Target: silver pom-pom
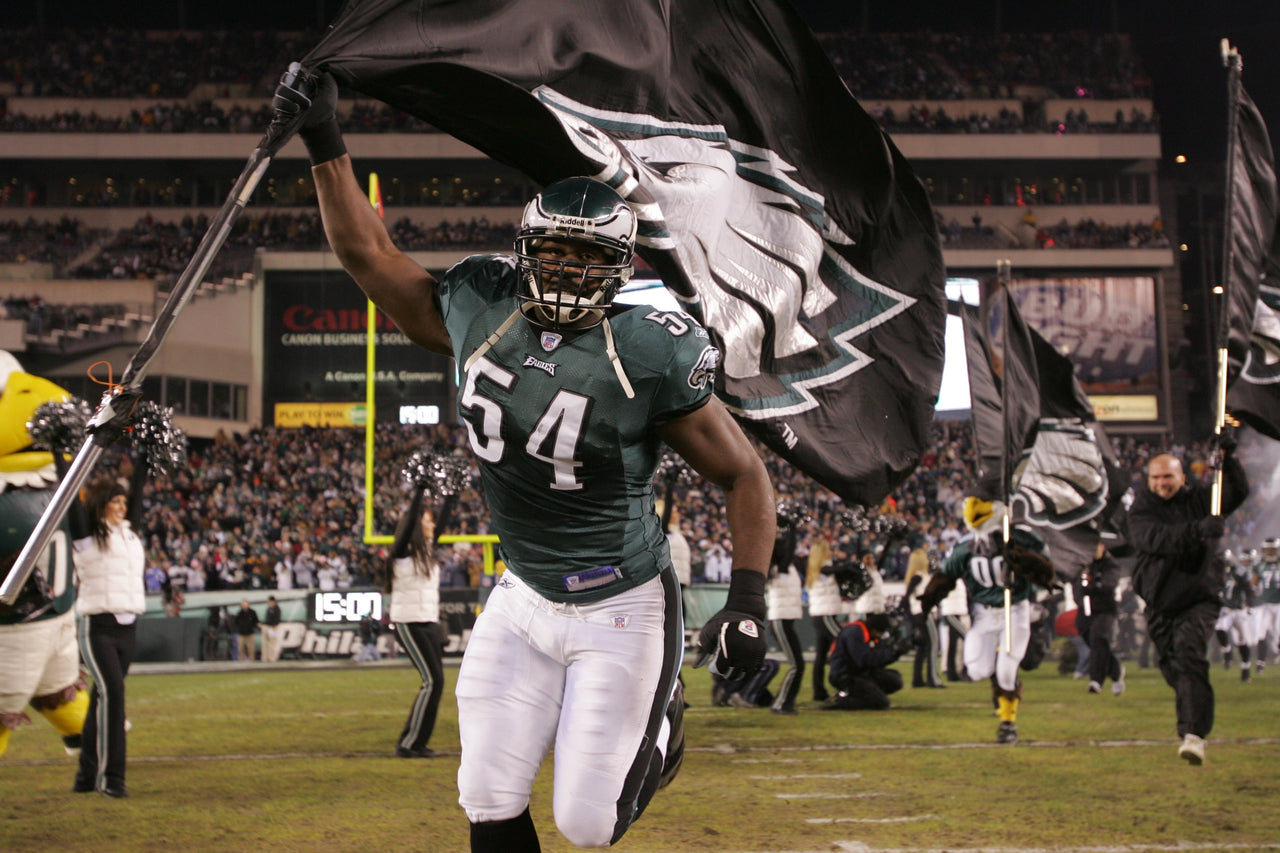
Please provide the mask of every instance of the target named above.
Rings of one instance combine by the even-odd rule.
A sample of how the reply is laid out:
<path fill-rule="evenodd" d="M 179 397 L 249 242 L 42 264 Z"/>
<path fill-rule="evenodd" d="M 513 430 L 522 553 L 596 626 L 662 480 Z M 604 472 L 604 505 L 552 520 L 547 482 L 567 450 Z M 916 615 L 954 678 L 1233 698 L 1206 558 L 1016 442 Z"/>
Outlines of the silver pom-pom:
<path fill-rule="evenodd" d="M 871 534 L 890 537 L 897 536 L 904 532 L 909 526 L 907 521 L 898 515 L 888 515 L 875 510 L 869 510 L 864 507 L 860 506 L 844 510 L 840 516 L 840 520 L 850 531 L 862 535 Z"/>
<path fill-rule="evenodd" d="M 141 453 L 151 472 L 167 476 L 185 466 L 187 461 L 187 441 L 184 433 L 172 423 L 172 410 L 150 401 L 142 401 L 137 404 L 132 414 L 132 424 L 129 434 L 134 447 Z"/>
<path fill-rule="evenodd" d="M 794 527 L 812 521 L 808 506 L 797 498 L 788 497 L 777 500 L 776 511 L 779 519 Z"/>
<path fill-rule="evenodd" d="M 842 511 L 839 517 L 841 523 L 852 532 L 858 534 L 865 534 L 873 530 L 873 520 L 868 516 L 865 507 L 859 506 Z"/>
<path fill-rule="evenodd" d="M 459 494 L 470 484 L 470 464 L 467 457 L 450 453 L 436 453 L 421 451 L 414 453 L 406 463 L 401 474 L 414 488 L 423 490 L 439 497 Z"/>
<path fill-rule="evenodd" d="M 36 408 L 26 426 L 34 448 L 62 454 L 74 453 L 86 438 L 85 427 L 93 412 L 85 400 L 76 398 L 70 401 L 45 403 Z"/>
<path fill-rule="evenodd" d="M 692 485 L 696 479 L 696 473 L 681 456 L 668 449 L 664 451 L 659 461 L 657 472 L 658 476 L 662 482 L 676 484 L 684 486 Z"/>

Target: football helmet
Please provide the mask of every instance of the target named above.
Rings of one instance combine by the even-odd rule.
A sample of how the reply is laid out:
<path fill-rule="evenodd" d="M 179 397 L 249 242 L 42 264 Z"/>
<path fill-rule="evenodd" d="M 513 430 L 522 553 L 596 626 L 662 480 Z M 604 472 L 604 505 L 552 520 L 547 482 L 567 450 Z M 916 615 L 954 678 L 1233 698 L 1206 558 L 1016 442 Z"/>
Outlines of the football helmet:
<path fill-rule="evenodd" d="M 617 292 L 631 275 L 637 223 L 633 210 L 615 190 L 593 178 L 575 177 L 552 183 L 527 204 L 514 245 L 520 281 L 518 293 L 523 314 L 536 325 L 551 329 L 592 327 L 602 321 Z M 603 250 L 608 262 L 587 264 L 565 259 L 539 257 L 539 249 L 548 240 L 570 241 Z"/>
<path fill-rule="evenodd" d="M 1280 558 L 1280 538 L 1274 537 L 1265 538 L 1262 544 L 1262 557 L 1268 561 L 1273 561 Z"/>

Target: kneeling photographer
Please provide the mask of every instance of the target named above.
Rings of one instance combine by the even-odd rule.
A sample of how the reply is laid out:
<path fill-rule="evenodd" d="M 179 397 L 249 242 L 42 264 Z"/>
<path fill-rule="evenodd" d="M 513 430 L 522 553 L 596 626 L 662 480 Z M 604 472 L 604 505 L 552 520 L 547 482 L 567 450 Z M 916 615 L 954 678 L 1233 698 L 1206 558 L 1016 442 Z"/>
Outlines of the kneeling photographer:
<path fill-rule="evenodd" d="M 901 619 L 885 613 L 872 613 L 844 627 L 836 639 L 828 662 L 830 683 L 838 691 L 822 708 L 832 710 L 884 710 L 890 707 L 889 695 L 903 688 L 902 674 L 887 668 L 912 646 L 909 624 L 903 625 Z"/>

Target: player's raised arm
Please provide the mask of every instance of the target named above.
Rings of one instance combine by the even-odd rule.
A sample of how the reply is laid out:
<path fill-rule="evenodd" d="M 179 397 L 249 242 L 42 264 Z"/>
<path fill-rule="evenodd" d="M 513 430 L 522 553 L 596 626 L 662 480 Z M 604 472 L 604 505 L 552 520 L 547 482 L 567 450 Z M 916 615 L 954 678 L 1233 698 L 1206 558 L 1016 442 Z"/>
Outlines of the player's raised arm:
<path fill-rule="evenodd" d="M 302 111 L 304 115 L 298 134 L 308 149 L 326 236 L 344 268 L 371 299 L 412 341 L 431 351 L 452 356 L 449 337 L 441 315 L 434 277 L 395 246 L 358 183 L 337 122 L 337 85 L 331 75 L 322 73 L 288 84 L 282 82 L 277 88 L 273 105 L 277 112 Z"/>

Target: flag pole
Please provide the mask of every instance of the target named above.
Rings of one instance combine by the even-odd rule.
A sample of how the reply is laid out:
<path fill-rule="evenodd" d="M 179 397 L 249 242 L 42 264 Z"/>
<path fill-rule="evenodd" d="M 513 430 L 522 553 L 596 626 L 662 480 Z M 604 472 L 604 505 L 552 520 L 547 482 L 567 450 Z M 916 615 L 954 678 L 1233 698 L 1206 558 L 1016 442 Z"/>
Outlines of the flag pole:
<path fill-rule="evenodd" d="M 132 411 L 141 396 L 142 382 L 150 365 L 183 309 L 197 288 L 276 154 L 296 131 L 302 117 L 300 112 L 291 124 L 273 122 L 249 158 L 219 211 L 211 222 L 195 253 L 178 279 L 144 339 L 130 360 L 119 382 L 109 387 L 86 426 L 86 438 L 9 572 L 0 585 L 0 604 L 12 605 L 35 568 L 38 557 L 44 552 L 70 506 L 104 450 L 119 439 L 131 423 Z M 281 82 L 292 85 L 303 69 L 293 62 Z"/>
<path fill-rule="evenodd" d="M 1001 475 L 1000 480 L 1004 508 L 1002 520 L 1002 554 L 1006 553 L 1011 533 L 1010 503 L 1011 497 L 1009 462 L 1008 458 L 1009 406 L 1008 394 L 1009 384 L 1009 340 L 1011 259 L 998 259 L 997 264 L 997 281 L 1002 301 L 1001 338 L 1001 386 L 1002 448 L 1000 466 Z M 1011 574 L 1006 566 L 1003 572 L 1003 594 L 1006 653 L 1012 653 L 1012 595 Z"/>
<path fill-rule="evenodd" d="M 1224 38 L 1219 42 L 1223 63 L 1228 71 L 1228 98 L 1227 107 L 1228 123 L 1224 210 L 1223 247 L 1220 283 L 1212 288 L 1212 295 L 1217 297 L 1217 378 L 1215 390 L 1215 435 L 1221 436 L 1226 420 L 1226 403 L 1229 366 L 1228 353 L 1228 299 L 1226 288 L 1233 262 L 1232 251 L 1233 241 L 1229 232 L 1230 216 L 1235 199 L 1235 172 L 1237 168 L 1238 105 L 1240 101 L 1242 61 L 1238 50 L 1231 46 L 1228 39 Z M 1221 515 L 1224 471 L 1219 457 L 1211 492 L 1211 515 Z"/>

